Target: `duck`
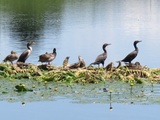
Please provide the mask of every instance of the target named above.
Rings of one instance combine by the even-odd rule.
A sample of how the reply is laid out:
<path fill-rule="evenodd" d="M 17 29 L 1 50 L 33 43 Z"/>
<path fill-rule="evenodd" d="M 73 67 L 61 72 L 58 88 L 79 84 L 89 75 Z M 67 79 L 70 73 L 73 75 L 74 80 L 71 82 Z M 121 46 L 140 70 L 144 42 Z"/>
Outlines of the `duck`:
<path fill-rule="evenodd" d="M 68 68 L 73 69 L 85 67 L 86 64 L 85 63 L 82 57 L 80 56 L 78 56 L 78 62 L 72 64 L 68 66 Z"/>
<path fill-rule="evenodd" d="M 39 56 L 39 58 L 38 62 L 43 62 L 41 63 L 45 62 L 48 62 L 48 65 L 50 65 L 50 61 L 51 62 L 55 59 L 57 55 L 56 48 L 54 48 L 52 53 L 50 53 L 46 52 L 46 53 Z"/>
<path fill-rule="evenodd" d="M 69 59 L 71 57 L 67 56 L 63 62 L 63 68 L 67 68 Z"/>
<path fill-rule="evenodd" d="M 12 49 L 11 54 L 7 55 L 3 61 L 6 62 L 8 61 L 12 63 L 13 65 L 13 61 L 17 60 L 19 56 L 18 55 L 15 51 L 14 52 Z"/>

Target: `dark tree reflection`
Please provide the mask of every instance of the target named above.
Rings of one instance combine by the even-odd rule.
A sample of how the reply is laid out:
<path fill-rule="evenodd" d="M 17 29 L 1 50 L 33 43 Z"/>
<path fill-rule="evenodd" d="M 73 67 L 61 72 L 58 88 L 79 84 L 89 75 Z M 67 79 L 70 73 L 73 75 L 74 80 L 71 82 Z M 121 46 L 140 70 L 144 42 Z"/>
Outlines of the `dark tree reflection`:
<path fill-rule="evenodd" d="M 51 11 L 56 14 L 56 18 L 55 16 L 54 19 L 60 19 L 61 15 L 60 15 L 63 2 L 64 1 L 58 0 L 18 0 L 1 0 L 1 4 L 5 5 L 7 7 L 2 9 L 4 10 L 4 11 L 9 13 L 10 17 L 10 24 L 11 36 L 15 38 L 23 41 L 32 39 L 37 40 L 42 36 L 43 36 L 43 32 L 46 22 L 46 18 L 48 14 L 46 13 L 49 11 Z M 55 24 L 52 25 L 54 26 L 59 27 L 61 26 Z M 55 14 L 50 14 L 53 15 Z"/>

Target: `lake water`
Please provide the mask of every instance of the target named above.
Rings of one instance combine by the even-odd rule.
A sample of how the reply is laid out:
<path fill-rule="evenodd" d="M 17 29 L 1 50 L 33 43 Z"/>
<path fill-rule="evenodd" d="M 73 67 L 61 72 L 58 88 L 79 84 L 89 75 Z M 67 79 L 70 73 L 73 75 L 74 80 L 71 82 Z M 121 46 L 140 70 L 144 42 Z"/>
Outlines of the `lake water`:
<path fill-rule="evenodd" d="M 44 119 L 51 120 L 56 119 L 61 120 L 65 119 L 68 120 L 98 120 L 96 119 L 103 120 L 109 119 L 112 120 L 117 120 L 115 119 L 122 120 L 149 120 L 153 119 L 155 120 L 159 120 L 159 105 L 136 105 L 118 104 L 114 104 L 114 108 L 111 112 L 108 108 L 109 104 L 74 104 L 69 102 L 71 101 L 67 100 L 58 100 L 60 101 L 52 102 L 43 102 L 29 103 L 24 106 L 21 105 L 21 103 L 11 103 L 9 104 L 5 102 L 0 102 L 1 107 L 0 110 L 1 114 L 0 118 L 4 120 L 16 119 L 17 120 L 44 120 Z"/>
<path fill-rule="evenodd" d="M 160 84 L 150 84 L 150 83 L 142 85 L 134 85 L 131 92 L 131 86 L 127 83 L 117 82 L 107 82 L 104 84 L 96 84 L 80 85 L 74 84 L 70 85 L 58 84 L 52 82 L 45 84 L 42 82 L 39 83 L 35 81 L 29 80 L 1 80 L 0 85 L 0 112 L 1 114 L 0 119 L 7 120 L 14 119 L 19 120 L 23 119 L 24 120 L 43 120 L 45 119 L 50 120 L 57 119 L 62 120 L 60 119 L 81 120 L 104 120 L 108 119 L 113 120 L 117 119 L 124 120 L 136 120 L 134 119 L 149 120 L 153 119 L 155 120 L 159 120 L 160 90 Z M 33 92 L 25 92 L 19 93 L 15 91 L 15 85 L 20 84 L 20 83 L 25 84 L 25 87 L 33 90 Z M 55 87 L 59 88 L 55 91 Z M 106 91 L 103 89 L 106 88 Z M 32 86 L 36 86 L 33 88 Z"/>
<path fill-rule="evenodd" d="M 130 52 L 134 50 L 133 45 L 133 41 L 138 39 L 144 41 L 138 45 L 139 49 L 140 49 L 139 54 L 133 62 L 139 61 L 142 65 L 146 65 L 150 67 L 160 67 L 159 60 L 159 49 L 160 39 L 159 29 L 160 25 L 159 21 L 160 21 L 159 7 L 160 1 L 156 0 L 120 0 L 98 0 L 100 1 L 90 0 L 81 1 L 73 0 L 38 0 L 40 1 L 32 0 L 13 0 L 15 1 L 7 0 L 1 0 L 0 3 L 0 61 L 13 50 L 21 54 L 26 48 L 26 42 L 32 40 L 36 42 L 36 45 L 33 46 L 33 51 L 27 62 L 31 63 L 38 64 L 38 56 L 46 52 L 52 52 L 53 47 L 57 48 L 57 57 L 52 64 L 60 66 L 66 56 L 70 56 L 70 63 L 78 62 L 78 55 L 82 56 L 88 65 L 95 60 L 96 56 L 102 52 L 101 45 L 106 42 L 113 44 L 107 47 L 108 53 L 108 57 L 105 63 L 105 65 L 112 61 L 117 65 L 114 61 L 120 60 L 126 56 Z"/>
<path fill-rule="evenodd" d="M 115 61 L 122 59 L 130 52 L 134 50 L 133 45 L 132 46 L 134 40 L 142 40 L 142 43 L 138 43 L 139 53 L 137 57 L 134 61 L 138 61 L 142 64 L 152 68 L 156 67 L 160 67 L 159 61 L 160 41 L 160 35 L 159 31 L 160 25 L 160 13 L 159 15 L 160 7 L 160 1 L 156 0 L 86 0 L 8 0 L 0 0 L 0 62 L 13 50 L 20 54 L 25 50 L 27 41 L 34 41 L 37 43 L 33 46 L 33 50 L 31 55 L 26 62 L 31 63 L 38 64 L 38 56 L 46 52 L 52 52 L 53 47 L 57 48 L 57 58 L 51 63 L 54 65 L 60 66 L 66 56 L 70 56 L 70 63 L 78 61 L 78 55 L 82 56 L 88 65 L 95 60 L 96 56 L 102 52 L 101 45 L 106 42 L 113 44 L 107 47 L 108 55 L 105 65 L 106 65 L 112 61 L 117 65 Z M 4 120 L 12 119 L 21 120 L 21 119 L 28 120 L 28 119 L 35 120 L 71 119 L 82 120 L 100 120 L 109 119 L 113 120 L 117 119 L 124 120 L 130 120 L 141 119 L 150 120 L 152 119 L 159 120 L 159 86 L 157 88 L 153 94 L 150 87 L 143 97 L 135 95 L 133 98 L 135 104 L 131 104 L 133 100 L 125 102 L 126 100 L 130 100 L 129 93 L 125 94 L 120 99 L 116 91 L 113 100 L 113 111 L 109 110 L 110 106 L 108 94 L 106 96 L 92 93 L 88 92 L 91 96 L 86 97 L 86 94 L 79 94 L 82 96 L 78 96 L 68 91 L 68 95 L 55 95 L 56 97 L 61 96 L 57 99 L 51 99 L 47 96 L 54 96 L 54 91 L 45 94 L 47 99 L 41 99 L 37 102 L 36 102 L 38 98 L 33 96 L 33 93 L 22 94 L 16 94 L 13 90 L 14 86 L 7 88 L 4 83 L 0 88 L 1 89 L 0 118 Z M 77 102 L 77 97 L 80 98 L 84 95 L 87 99 Z M 9 90 L 13 91 L 9 95 L 4 92 Z M 22 106 L 22 102 L 26 102 L 26 106 Z M 151 101 L 153 97 L 155 101 Z M 93 102 L 98 99 L 98 102 Z M 117 101 L 118 98 L 121 102 Z M 122 88 L 119 85 L 118 88 Z M 34 98 L 35 100 L 29 100 Z M 27 96 L 32 94 L 30 97 Z"/>

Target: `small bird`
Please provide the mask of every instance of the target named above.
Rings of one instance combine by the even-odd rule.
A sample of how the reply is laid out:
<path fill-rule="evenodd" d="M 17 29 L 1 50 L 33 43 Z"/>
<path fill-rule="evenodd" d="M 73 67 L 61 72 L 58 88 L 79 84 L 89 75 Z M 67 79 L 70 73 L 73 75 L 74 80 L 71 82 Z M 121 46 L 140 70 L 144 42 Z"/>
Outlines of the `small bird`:
<path fill-rule="evenodd" d="M 63 62 L 63 68 L 66 68 L 68 66 L 68 62 L 70 57 L 68 55 Z"/>
<path fill-rule="evenodd" d="M 44 62 L 48 62 L 49 65 L 51 61 L 52 62 L 56 57 L 57 53 L 56 52 L 56 48 L 54 48 L 52 53 L 47 53 L 46 51 L 46 53 L 39 56 L 39 58 L 38 62 L 42 62 L 43 63 Z"/>
<path fill-rule="evenodd" d="M 104 63 L 107 57 L 106 45 L 107 46 L 112 44 L 104 43 L 106 44 L 103 44 L 102 48 L 104 52 L 104 53 L 101 54 L 96 57 L 95 62 L 94 62 L 89 65 L 93 65 L 98 64 L 99 67 L 99 64 L 102 64 L 104 68 Z"/>
<path fill-rule="evenodd" d="M 25 62 L 30 55 L 32 51 L 32 49 L 31 45 L 36 43 L 34 42 L 29 42 L 28 41 L 27 46 L 28 49 L 23 52 L 20 56 L 17 62 L 21 62 L 25 63 Z"/>
<path fill-rule="evenodd" d="M 43 65 L 43 62 L 47 62 L 50 56 L 48 52 L 46 52 L 46 53 L 39 56 L 39 58 L 38 62 L 42 62 Z"/>
<path fill-rule="evenodd" d="M 135 49 L 135 50 L 127 55 L 123 60 L 120 61 L 125 62 L 129 62 L 130 65 L 131 63 L 131 61 L 136 58 L 137 54 L 138 54 L 139 50 L 137 46 L 137 42 L 138 43 L 143 41 L 140 41 L 136 40 L 136 42 L 135 40 L 133 44 Z"/>
<path fill-rule="evenodd" d="M 16 52 L 12 51 L 11 50 L 11 54 L 6 57 L 3 61 L 6 62 L 8 61 L 12 63 L 13 65 L 13 61 L 18 59 L 18 54 Z"/>
<path fill-rule="evenodd" d="M 78 59 L 79 61 L 68 66 L 68 68 L 73 69 L 79 68 L 85 65 L 85 63 L 80 55 L 79 57 L 78 55 Z"/>
<path fill-rule="evenodd" d="M 113 62 L 112 62 L 108 64 L 105 68 L 107 71 L 112 71 L 113 67 Z"/>
<path fill-rule="evenodd" d="M 80 68 L 82 68 L 86 66 L 86 64 L 82 57 L 80 56 L 78 56 L 80 64 Z"/>

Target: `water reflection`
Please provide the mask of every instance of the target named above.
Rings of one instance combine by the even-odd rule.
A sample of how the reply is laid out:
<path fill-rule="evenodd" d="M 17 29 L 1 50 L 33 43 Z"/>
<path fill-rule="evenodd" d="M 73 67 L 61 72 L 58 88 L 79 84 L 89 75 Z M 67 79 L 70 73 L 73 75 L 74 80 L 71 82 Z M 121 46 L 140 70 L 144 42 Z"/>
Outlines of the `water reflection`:
<path fill-rule="evenodd" d="M 110 105 L 109 109 L 112 111 L 113 110 L 112 103 L 112 91 L 110 90 L 109 94 L 110 92 L 109 96 L 110 100 Z"/>
<path fill-rule="evenodd" d="M 54 18 L 52 22 L 55 21 L 57 21 L 57 19 L 60 19 L 61 9 L 61 1 L 55 0 L 57 1 L 51 2 L 51 0 L 44 1 L 39 1 L 40 4 L 37 5 L 37 2 L 32 0 L 26 0 L 22 1 L 20 0 L 16 0 L 16 4 L 12 1 L 6 1 L 6 2 L 2 0 L 1 6 L 5 6 L 8 8 L 6 12 L 6 9 L 2 9 L 3 12 L 8 14 L 6 15 L 2 16 L 6 18 L 3 19 L 9 19 L 6 24 L 10 25 L 8 26 L 10 30 L 8 31 L 11 33 L 11 37 L 15 39 L 24 40 L 39 40 L 40 38 L 43 34 L 45 27 L 46 23 L 45 22 L 49 23 L 50 22 L 48 17 L 50 16 L 51 16 Z M 52 6 L 57 9 L 52 9 L 52 13 L 53 14 L 48 13 L 48 9 L 51 5 Z M 60 27 L 56 24 L 52 24 L 51 22 L 52 26 L 52 27 L 56 28 Z M 56 8 L 55 6 L 56 4 Z M 47 15 L 49 14 L 49 16 Z"/>
<path fill-rule="evenodd" d="M 72 0 L 68 1 L 62 0 L 38 0 L 40 1 L 32 0 L 13 0 L 15 1 L 7 0 L 0 0 L 0 35 L 1 33 L 0 42 L 0 50 L 1 54 L 0 61 L 4 59 L 5 55 L 7 54 L 12 50 L 16 51 L 20 54 L 25 49 L 26 41 L 32 40 L 37 42 L 37 45 L 33 49 L 33 53 L 28 60 L 28 62 L 38 64 L 38 56 L 48 51 L 52 51 L 55 46 L 57 49 L 58 55 L 56 59 L 53 64 L 58 65 L 62 65 L 63 59 L 67 56 L 71 56 L 70 63 L 77 61 L 77 56 L 80 55 L 85 59 L 87 65 L 91 63 L 100 52 L 101 54 L 101 47 L 104 42 L 112 43 L 112 46 L 108 50 L 108 57 L 106 61 L 106 64 L 112 61 L 114 62 L 123 58 L 128 52 L 133 50 L 132 42 L 136 39 L 142 40 L 143 42 L 140 46 L 140 51 L 138 56 L 135 61 L 139 61 L 142 65 L 146 65 L 150 67 L 159 67 L 159 57 L 157 56 L 159 49 L 159 40 L 160 36 L 158 28 L 160 27 L 159 21 L 160 15 L 158 14 L 160 2 L 155 0 L 143 0 L 139 1 L 131 0 L 130 1 L 122 0 L 120 2 L 116 0 L 108 0 L 92 1 L 88 0 L 84 1 L 76 1 Z M 5 47 L 8 49 L 4 51 Z"/>

